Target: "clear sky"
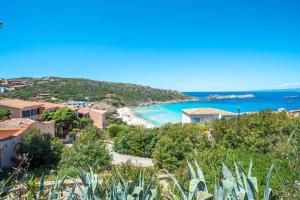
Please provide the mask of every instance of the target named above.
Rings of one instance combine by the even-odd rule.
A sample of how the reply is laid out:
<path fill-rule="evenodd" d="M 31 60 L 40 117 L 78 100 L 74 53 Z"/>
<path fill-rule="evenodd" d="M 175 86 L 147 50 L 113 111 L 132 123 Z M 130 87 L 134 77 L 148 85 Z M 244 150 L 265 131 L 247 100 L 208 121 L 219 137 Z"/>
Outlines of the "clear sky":
<path fill-rule="evenodd" d="M 300 0 L 151 0 L 25 0 L 2 0 L 0 4 L 0 19 L 3 23 L 3 27 L 0 31 L 0 77 L 8 78 L 23 76 L 39 77 L 44 76 L 81 77 L 100 80 L 136 83 L 161 88 L 176 89 L 180 91 L 205 91 L 244 90 L 300 87 Z"/>

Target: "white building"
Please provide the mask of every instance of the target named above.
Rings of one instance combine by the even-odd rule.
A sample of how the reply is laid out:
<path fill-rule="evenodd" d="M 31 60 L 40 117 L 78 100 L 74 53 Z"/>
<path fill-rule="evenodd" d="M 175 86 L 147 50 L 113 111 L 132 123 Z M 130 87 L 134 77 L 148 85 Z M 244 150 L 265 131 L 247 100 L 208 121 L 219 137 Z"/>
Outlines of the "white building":
<path fill-rule="evenodd" d="M 296 109 L 298 110 L 292 110 L 288 112 L 290 113 L 295 117 L 300 117 L 300 109 Z"/>
<path fill-rule="evenodd" d="M 14 89 L 15 88 L 5 87 L 0 87 L 0 93 L 4 93 L 13 91 Z"/>
<path fill-rule="evenodd" d="M 235 113 L 225 111 L 213 108 L 196 108 L 194 109 L 184 109 L 182 112 L 182 123 L 203 123 L 216 119 L 226 118 L 230 118 L 238 115 Z"/>
<path fill-rule="evenodd" d="M 87 106 L 86 102 L 78 101 L 69 101 L 71 102 L 66 102 L 62 104 L 65 106 L 75 108 L 83 108 L 87 107 Z"/>

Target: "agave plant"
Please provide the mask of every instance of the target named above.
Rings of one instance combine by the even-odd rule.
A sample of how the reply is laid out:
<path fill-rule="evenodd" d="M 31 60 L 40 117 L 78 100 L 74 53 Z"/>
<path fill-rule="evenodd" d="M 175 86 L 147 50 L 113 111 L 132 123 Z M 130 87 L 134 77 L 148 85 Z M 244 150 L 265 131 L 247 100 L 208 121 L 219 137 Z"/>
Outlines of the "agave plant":
<path fill-rule="evenodd" d="M 157 187 L 153 188 L 153 177 L 150 182 L 146 187 L 145 185 L 144 176 L 142 172 L 140 172 L 139 179 L 136 185 L 132 182 L 129 182 L 125 181 L 121 175 L 119 175 L 119 183 L 118 185 L 112 184 L 110 188 L 110 192 L 108 198 L 108 199 L 125 200 L 156 200 L 158 195 L 158 189 Z"/>
<path fill-rule="evenodd" d="M 187 162 L 189 169 L 191 179 L 189 183 L 189 189 L 187 190 L 179 183 L 173 175 L 165 171 L 174 183 L 180 194 L 180 198 L 174 194 L 170 193 L 172 194 L 167 198 L 172 199 L 177 199 L 190 200 L 194 199 L 201 200 L 207 200 L 211 199 L 220 200 L 254 200 L 258 192 L 257 179 L 252 176 L 252 159 L 247 174 L 245 171 L 238 163 L 234 163 L 235 169 L 235 177 L 232 173 L 227 166 L 223 162 L 222 177 L 220 183 L 215 186 L 214 195 L 210 194 L 207 189 L 204 174 L 197 161 L 195 161 L 195 170 L 192 165 L 188 160 Z M 270 182 L 273 166 L 271 166 L 268 173 L 266 183 L 266 189 L 264 195 L 264 200 L 269 200 L 274 198 L 271 194 Z"/>

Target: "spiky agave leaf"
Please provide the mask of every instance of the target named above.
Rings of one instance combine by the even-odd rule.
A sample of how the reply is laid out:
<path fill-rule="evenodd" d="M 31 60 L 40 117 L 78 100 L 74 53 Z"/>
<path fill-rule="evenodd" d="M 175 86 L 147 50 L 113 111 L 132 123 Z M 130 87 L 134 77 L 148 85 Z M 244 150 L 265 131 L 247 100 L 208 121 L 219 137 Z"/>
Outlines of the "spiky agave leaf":
<path fill-rule="evenodd" d="M 117 195 L 118 199 L 126 199 L 128 195 L 129 188 L 129 184 L 119 173 L 119 186 L 117 186 Z"/>
<path fill-rule="evenodd" d="M 71 190 L 69 190 L 67 200 L 73 200 L 75 195 L 74 194 L 76 187 L 77 186 L 75 182 Z"/>
<path fill-rule="evenodd" d="M 152 191 L 154 191 L 154 189 L 152 189 L 153 182 L 154 176 L 152 176 L 148 185 L 147 186 L 145 191 L 143 197 L 144 200 L 148 200 L 151 199 L 152 195 Z"/>
<path fill-rule="evenodd" d="M 196 160 L 194 160 L 196 168 L 196 170 L 194 170 L 194 168 L 191 163 L 187 160 L 187 163 L 188 165 L 191 178 L 189 185 L 189 195 L 188 197 L 190 200 L 194 198 L 193 197 L 194 195 L 197 199 L 198 193 L 199 192 L 207 192 L 207 187 L 205 181 L 204 175 L 202 171 L 202 170 L 198 164 Z M 197 174 L 196 172 L 197 170 Z"/>
<path fill-rule="evenodd" d="M 197 171 L 198 177 L 203 183 L 204 184 L 204 188 L 200 191 L 208 192 L 208 191 L 206 183 L 204 174 L 201 168 L 196 160 L 194 160 Z"/>
<path fill-rule="evenodd" d="M 236 176 L 237 188 L 239 190 L 243 189 L 244 190 L 243 184 L 241 176 L 238 165 L 237 165 L 235 161 L 234 163 Z"/>
<path fill-rule="evenodd" d="M 271 176 L 273 169 L 273 165 L 272 165 L 269 170 L 266 181 L 266 189 L 264 193 L 264 200 L 269 200 L 270 196 L 272 189 L 271 191 L 270 184 Z"/>
<path fill-rule="evenodd" d="M 251 180 L 247 177 L 246 173 L 242 170 L 242 169 L 241 167 L 243 180 L 245 186 L 246 192 L 246 193 L 248 200 L 254 200 L 255 196 L 255 188 Z"/>
<path fill-rule="evenodd" d="M 221 181 L 223 189 L 223 198 L 225 199 L 229 199 L 229 198 L 232 193 L 234 186 L 234 182 L 232 180 L 226 179 Z"/>
<path fill-rule="evenodd" d="M 44 173 L 42 173 L 42 175 L 40 179 L 39 190 L 39 199 L 41 199 L 41 196 L 44 195 L 44 191 L 45 193 L 44 188 Z"/>
<path fill-rule="evenodd" d="M 227 180 L 226 179 L 233 181 L 235 181 L 235 179 L 233 175 L 226 165 L 226 164 L 222 162 L 223 169 L 222 167 L 222 169 L 223 179 Z"/>
<path fill-rule="evenodd" d="M 157 187 L 153 189 L 152 188 L 150 192 L 151 194 L 150 198 L 148 200 L 156 200 L 158 197 L 158 185 Z M 146 200 L 148 199 L 144 199 Z"/>
<path fill-rule="evenodd" d="M 236 183 L 234 187 L 234 191 L 233 195 L 237 195 L 234 197 L 239 200 L 244 200 L 246 194 L 245 187 L 243 184 L 243 183 L 240 172 L 239 167 L 236 162 L 234 162 L 236 178 Z"/>
<path fill-rule="evenodd" d="M 248 172 L 248 177 L 252 177 L 252 170 L 253 166 L 252 162 L 252 158 L 251 158 L 249 167 Z"/>
<path fill-rule="evenodd" d="M 181 197 L 182 200 L 189 200 L 189 199 L 183 188 L 179 182 L 178 182 L 174 176 L 167 171 L 165 170 L 161 170 L 169 176 L 169 178 L 171 178 L 175 185 L 178 189 L 180 193 Z"/>
<path fill-rule="evenodd" d="M 224 200 L 224 197 L 223 199 L 224 195 L 224 191 L 222 185 L 221 187 L 221 183 L 220 185 L 215 185 L 214 194 L 214 199 L 217 200 Z"/>
<path fill-rule="evenodd" d="M 187 163 L 189 168 L 189 172 L 192 179 L 196 179 L 199 177 L 197 177 L 195 172 L 194 169 L 191 164 L 188 160 L 187 158 Z"/>
<path fill-rule="evenodd" d="M 207 192 L 206 192 L 201 191 L 197 193 L 197 195 L 196 199 L 199 200 L 212 200 L 213 199 L 213 195 Z"/>
<path fill-rule="evenodd" d="M 48 197 L 49 200 L 56 200 L 60 199 L 61 193 L 61 189 L 64 184 L 64 183 L 66 176 L 64 176 L 61 180 L 55 179 L 55 181 L 50 190 Z"/>
<path fill-rule="evenodd" d="M 196 196 L 198 191 L 197 187 L 198 188 L 199 188 L 202 181 L 201 180 L 197 178 L 194 178 L 190 180 L 189 185 L 189 200 L 192 200 L 193 196 Z"/>

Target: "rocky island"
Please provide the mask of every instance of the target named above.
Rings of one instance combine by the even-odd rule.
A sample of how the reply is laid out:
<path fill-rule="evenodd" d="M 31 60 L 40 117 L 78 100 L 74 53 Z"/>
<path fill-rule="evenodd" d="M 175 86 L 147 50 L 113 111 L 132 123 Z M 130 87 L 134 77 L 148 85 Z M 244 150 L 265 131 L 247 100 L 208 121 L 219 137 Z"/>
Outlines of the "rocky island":
<path fill-rule="evenodd" d="M 244 99 L 251 98 L 255 98 L 255 95 L 251 94 L 247 94 L 243 95 L 210 95 L 206 98 L 210 100 L 221 99 Z"/>

